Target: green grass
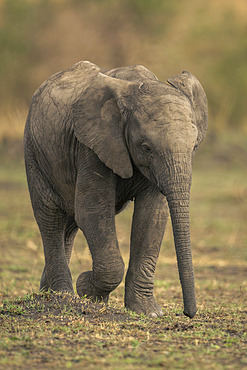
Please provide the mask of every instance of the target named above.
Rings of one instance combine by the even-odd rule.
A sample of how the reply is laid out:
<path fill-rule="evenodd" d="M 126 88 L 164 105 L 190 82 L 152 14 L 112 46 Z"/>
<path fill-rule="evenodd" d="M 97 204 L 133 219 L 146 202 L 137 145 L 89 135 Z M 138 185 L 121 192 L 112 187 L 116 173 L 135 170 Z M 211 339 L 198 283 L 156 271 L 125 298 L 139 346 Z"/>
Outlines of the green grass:
<path fill-rule="evenodd" d="M 148 368 L 185 369 L 247 369 L 246 347 L 247 341 L 246 327 L 247 279 L 247 247 L 246 224 L 247 215 L 246 154 L 246 143 L 242 137 L 234 139 L 234 148 L 238 144 L 240 148 L 228 158 L 231 142 L 227 136 L 213 145 L 211 141 L 199 151 L 195 159 L 191 200 L 191 234 L 197 293 L 198 313 L 192 321 L 182 315 L 182 297 L 178 276 L 170 222 L 166 231 L 156 272 L 155 295 L 164 312 L 163 319 L 151 319 L 128 312 L 123 307 L 124 282 L 111 295 L 109 305 L 94 304 L 84 299 L 61 294 L 37 293 L 44 260 L 42 247 L 38 229 L 33 217 L 26 184 L 22 158 L 11 160 L 5 157 L 0 166 L 0 251 L 1 255 L 0 278 L 0 368 L 75 368 L 144 369 Z M 77 235 L 71 263 L 71 269 L 74 282 L 81 272 L 91 268 L 91 259 L 83 235 Z M 117 228 L 120 246 L 126 266 L 128 262 L 129 238 L 132 205 L 117 217 Z M 242 160 L 237 159 L 234 154 L 242 152 Z"/>

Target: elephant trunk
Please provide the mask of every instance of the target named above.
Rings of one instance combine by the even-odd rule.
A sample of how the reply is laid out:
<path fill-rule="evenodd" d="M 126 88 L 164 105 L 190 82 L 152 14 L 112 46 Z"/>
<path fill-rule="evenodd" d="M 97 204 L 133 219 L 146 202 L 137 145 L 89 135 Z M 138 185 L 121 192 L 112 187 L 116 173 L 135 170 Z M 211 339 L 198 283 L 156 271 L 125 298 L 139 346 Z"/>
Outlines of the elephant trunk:
<path fill-rule="evenodd" d="M 191 318 L 195 315 L 197 310 L 196 306 L 196 302 L 194 280 L 194 276 L 192 260 L 190 236 L 189 213 L 190 190 L 191 182 L 191 166 L 189 166 L 189 170 L 186 174 L 181 172 L 180 170 L 175 173 L 169 175 L 169 180 L 164 182 L 166 184 L 162 190 L 162 192 L 166 195 L 170 211 L 176 252 L 179 275 L 182 288 L 184 305 L 184 314 Z"/>

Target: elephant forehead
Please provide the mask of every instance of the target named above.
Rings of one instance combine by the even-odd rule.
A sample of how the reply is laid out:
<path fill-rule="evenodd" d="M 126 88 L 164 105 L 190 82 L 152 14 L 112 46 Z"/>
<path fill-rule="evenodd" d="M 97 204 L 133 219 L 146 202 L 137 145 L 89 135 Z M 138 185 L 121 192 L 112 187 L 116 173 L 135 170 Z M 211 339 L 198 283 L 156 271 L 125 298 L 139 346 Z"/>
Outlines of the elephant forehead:
<path fill-rule="evenodd" d="M 148 117 L 148 123 L 161 124 L 170 123 L 177 120 L 182 121 L 194 121 L 194 111 L 191 105 L 189 100 L 185 97 L 181 96 L 168 95 L 155 97 L 152 102 L 149 98 L 149 104 L 143 104 L 144 109 L 147 117 Z"/>
<path fill-rule="evenodd" d="M 158 104 L 160 108 L 167 112 L 180 111 L 187 113 L 191 112 L 192 108 L 191 104 L 188 98 L 183 95 L 178 95 L 168 94 L 166 95 L 161 95 L 159 101 L 158 99 Z"/>

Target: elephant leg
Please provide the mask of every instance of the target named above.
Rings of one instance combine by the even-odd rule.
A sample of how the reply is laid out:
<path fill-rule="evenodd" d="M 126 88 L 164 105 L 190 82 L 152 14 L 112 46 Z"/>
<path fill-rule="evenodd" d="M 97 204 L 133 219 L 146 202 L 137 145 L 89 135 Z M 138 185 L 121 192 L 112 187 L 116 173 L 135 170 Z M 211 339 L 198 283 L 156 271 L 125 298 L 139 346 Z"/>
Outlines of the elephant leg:
<path fill-rule="evenodd" d="M 125 307 L 138 313 L 142 313 L 154 317 L 159 317 L 163 315 L 162 311 L 156 302 L 153 295 L 154 275 L 156 264 L 159 254 L 160 248 L 164 233 L 169 212 L 166 199 L 159 191 L 153 188 L 149 188 L 137 196 L 135 200 L 134 211 L 132 226 L 131 237 L 130 258 L 128 271 L 126 276 L 125 287 Z"/>
<path fill-rule="evenodd" d="M 66 215 L 64 215 L 62 211 L 57 210 L 53 214 L 50 209 L 49 212 L 41 213 L 37 219 L 40 230 L 44 248 L 45 260 L 45 267 L 41 278 L 40 289 L 45 289 L 49 288 L 55 291 L 62 291 L 73 292 L 72 279 L 66 257 L 64 240 L 66 223 Z"/>
<path fill-rule="evenodd" d="M 78 278 L 76 285 L 78 296 L 86 296 L 94 300 L 102 300 L 107 302 L 110 293 L 119 285 L 123 278 L 124 272 L 124 265 L 118 245 L 115 227 L 115 180 L 112 172 L 104 165 L 100 163 L 95 171 L 91 171 L 90 181 L 85 182 L 85 176 L 78 176 L 84 180 L 77 183 L 76 198 L 76 220 L 77 224 L 83 232 L 87 241 L 92 257 L 92 271 L 83 272 Z"/>
<path fill-rule="evenodd" d="M 71 256 L 74 240 L 78 230 L 78 226 L 77 226 L 75 221 L 74 218 L 68 218 L 65 229 L 64 240 L 64 244 L 66 260 L 68 265 L 69 265 L 71 257 Z"/>
<path fill-rule="evenodd" d="M 86 296 L 94 300 L 107 302 L 109 297 L 109 293 L 115 289 L 119 285 L 123 278 L 124 272 L 124 265 L 118 245 L 115 229 L 114 215 L 110 215 L 107 213 L 100 213 L 98 210 L 97 213 L 89 215 L 88 220 L 84 219 L 81 228 L 86 238 L 92 257 L 93 262 L 91 271 L 81 273 L 77 280 L 76 286 L 78 295 L 81 296 Z"/>
<path fill-rule="evenodd" d="M 43 270 L 40 282 L 40 291 L 47 291 L 49 288 L 49 284 L 46 271 L 46 265 Z"/>
<path fill-rule="evenodd" d="M 26 169 L 29 188 L 32 205 L 35 217 L 40 230 L 44 249 L 45 259 L 45 267 L 41 278 L 40 289 L 48 290 L 49 288 L 55 291 L 66 291 L 73 292 L 73 288 L 71 274 L 68 266 L 65 249 L 66 245 L 65 241 L 66 235 L 66 228 L 68 221 L 68 217 L 65 212 L 61 209 L 61 199 L 54 191 L 40 170 L 31 147 L 27 143 L 25 156 L 26 160 Z M 72 248 L 67 247 L 68 250 Z"/>
<path fill-rule="evenodd" d="M 66 223 L 64 234 L 64 243 L 65 255 L 67 263 L 69 266 L 71 256 L 74 239 L 78 230 L 78 228 L 73 218 L 68 218 L 67 222 Z M 46 269 L 46 264 L 45 266 L 42 275 L 40 283 L 40 287 L 43 291 L 48 289 L 49 287 L 49 283 L 47 278 Z"/>

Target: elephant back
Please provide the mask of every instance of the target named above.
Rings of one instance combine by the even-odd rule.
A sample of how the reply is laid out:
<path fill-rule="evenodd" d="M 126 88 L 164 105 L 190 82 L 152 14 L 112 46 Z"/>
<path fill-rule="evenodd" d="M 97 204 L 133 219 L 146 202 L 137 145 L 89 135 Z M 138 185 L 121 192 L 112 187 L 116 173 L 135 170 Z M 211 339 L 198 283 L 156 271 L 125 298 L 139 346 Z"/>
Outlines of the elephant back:
<path fill-rule="evenodd" d="M 158 79 L 153 73 L 143 66 L 141 65 L 134 65 L 132 66 L 122 67 L 110 70 L 103 73 L 111 77 L 120 79 L 128 81 L 131 81 L 139 83 L 145 82 L 147 80 L 157 81 Z"/>

